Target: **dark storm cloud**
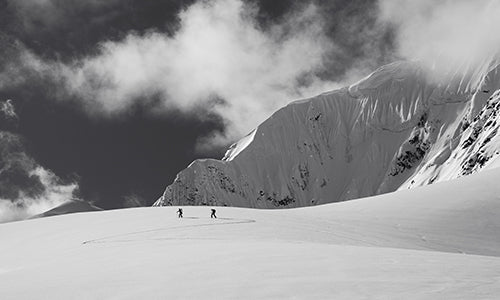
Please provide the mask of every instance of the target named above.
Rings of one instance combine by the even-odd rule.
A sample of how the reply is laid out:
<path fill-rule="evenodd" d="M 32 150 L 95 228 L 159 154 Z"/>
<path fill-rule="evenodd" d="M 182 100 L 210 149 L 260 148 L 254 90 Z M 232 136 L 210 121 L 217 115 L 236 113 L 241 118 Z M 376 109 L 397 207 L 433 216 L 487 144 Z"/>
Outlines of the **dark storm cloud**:
<path fill-rule="evenodd" d="M 88 0 L 84 1 L 76 0 L 8 0 L 0 12 L 0 21 L 5 32 L 15 36 L 36 53 L 45 57 L 65 59 L 93 52 L 96 44 L 102 40 L 122 38 L 128 31 L 133 30 L 139 32 L 154 28 L 163 32 L 174 30 L 176 21 L 175 16 L 182 7 L 194 2 L 190 0 L 168 1 L 144 0 Z"/>

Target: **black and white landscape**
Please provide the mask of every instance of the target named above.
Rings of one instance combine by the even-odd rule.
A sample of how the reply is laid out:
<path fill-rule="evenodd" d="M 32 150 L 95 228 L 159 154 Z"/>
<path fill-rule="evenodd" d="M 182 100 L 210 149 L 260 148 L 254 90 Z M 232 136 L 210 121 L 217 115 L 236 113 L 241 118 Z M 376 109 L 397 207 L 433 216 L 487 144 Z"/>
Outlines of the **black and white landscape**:
<path fill-rule="evenodd" d="M 115 0 L 106 1 L 8 0 L 0 6 L 0 68 L 0 299 L 497 299 L 500 294 L 500 40 L 500 2 L 494 0 L 416 1 L 406 0 L 340 1 L 262 1 L 224 0 L 163 1 Z M 217 218 L 211 218 L 211 209 L 216 209 Z M 184 217 L 176 216 L 180 207 Z"/>

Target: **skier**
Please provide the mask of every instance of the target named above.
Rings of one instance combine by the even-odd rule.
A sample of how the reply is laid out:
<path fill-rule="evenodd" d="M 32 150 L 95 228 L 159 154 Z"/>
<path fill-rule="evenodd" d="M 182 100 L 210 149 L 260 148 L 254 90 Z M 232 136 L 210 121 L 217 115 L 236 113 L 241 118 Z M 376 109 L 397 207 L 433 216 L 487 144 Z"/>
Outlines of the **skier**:
<path fill-rule="evenodd" d="M 216 214 L 216 210 L 215 209 L 211 209 L 211 218 L 217 218 Z"/>
<path fill-rule="evenodd" d="M 178 214 L 178 218 L 183 218 L 183 209 L 181 208 L 179 208 L 177 212 Z"/>

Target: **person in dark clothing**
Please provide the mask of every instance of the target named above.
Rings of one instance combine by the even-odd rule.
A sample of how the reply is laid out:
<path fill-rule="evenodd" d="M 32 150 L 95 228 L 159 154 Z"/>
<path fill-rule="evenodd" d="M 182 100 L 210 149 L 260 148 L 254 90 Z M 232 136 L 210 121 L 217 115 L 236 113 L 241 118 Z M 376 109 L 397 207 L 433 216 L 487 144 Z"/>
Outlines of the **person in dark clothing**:
<path fill-rule="evenodd" d="M 181 208 L 179 208 L 177 212 L 178 214 L 178 218 L 183 218 L 183 209 Z"/>
<path fill-rule="evenodd" d="M 217 218 L 216 214 L 216 210 L 215 209 L 211 209 L 211 218 Z"/>

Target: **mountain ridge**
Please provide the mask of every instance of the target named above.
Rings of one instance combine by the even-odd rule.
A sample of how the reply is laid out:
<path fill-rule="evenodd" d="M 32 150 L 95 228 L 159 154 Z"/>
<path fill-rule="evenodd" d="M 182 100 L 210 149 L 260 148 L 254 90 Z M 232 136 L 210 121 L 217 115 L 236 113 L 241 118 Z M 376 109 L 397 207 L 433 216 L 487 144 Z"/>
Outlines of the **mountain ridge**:
<path fill-rule="evenodd" d="M 467 175 L 463 163 L 471 160 L 473 172 L 490 165 L 496 166 L 497 149 L 500 149 L 500 142 L 496 142 L 497 126 L 493 122 L 497 115 L 484 112 L 494 108 L 500 96 L 500 68 L 496 62 L 490 62 L 466 73 L 452 73 L 447 80 L 432 81 L 427 70 L 415 62 L 397 62 L 382 67 L 355 84 L 310 98 L 293 102 L 279 110 L 227 151 L 222 161 L 213 159 L 197 160 L 179 174 L 154 205 L 213 205 L 261 208 L 286 208 L 307 206 L 335 202 L 376 195 Z M 484 132 L 477 128 L 489 121 L 490 129 Z M 476 145 L 479 141 L 483 142 L 488 138 L 489 147 Z M 458 147 L 469 140 L 467 147 Z"/>

